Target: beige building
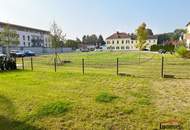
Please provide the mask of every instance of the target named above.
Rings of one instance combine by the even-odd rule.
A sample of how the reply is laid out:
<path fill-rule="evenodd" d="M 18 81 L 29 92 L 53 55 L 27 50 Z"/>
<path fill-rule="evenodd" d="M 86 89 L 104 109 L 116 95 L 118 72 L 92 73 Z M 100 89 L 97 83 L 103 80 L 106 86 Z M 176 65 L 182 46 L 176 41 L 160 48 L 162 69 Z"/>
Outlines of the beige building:
<path fill-rule="evenodd" d="M 108 50 L 138 50 L 138 48 L 136 48 L 137 41 L 136 39 L 136 35 L 132 34 L 130 34 L 117 32 L 115 33 L 106 39 L 106 46 Z M 146 49 L 149 50 L 152 45 L 156 45 L 158 41 L 157 37 L 155 36 L 148 36 L 147 45 Z"/>
<path fill-rule="evenodd" d="M 184 40 L 186 41 L 186 45 L 189 50 L 190 48 L 190 22 L 186 25 L 187 33 L 186 35 L 185 33 Z"/>

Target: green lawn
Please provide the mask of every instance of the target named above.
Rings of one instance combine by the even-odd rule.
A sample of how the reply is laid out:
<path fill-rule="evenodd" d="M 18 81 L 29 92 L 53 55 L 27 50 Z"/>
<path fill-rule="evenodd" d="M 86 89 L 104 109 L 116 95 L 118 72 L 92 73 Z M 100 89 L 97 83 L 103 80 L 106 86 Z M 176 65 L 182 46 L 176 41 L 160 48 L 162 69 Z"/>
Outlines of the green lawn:
<path fill-rule="evenodd" d="M 34 71 L 30 72 L 30 62 L 25 60 L 25 71 L 20 70 L 12 72 L 6 72 L 0 73 L 0 130 L 27 130 L 48 129 L 52 130 L 71 129 L 95 129 L 99 130 L 110 129 L 127 129 L 132 130 L 136 129 L 151 130 L 155 128 L 159 128 L 159 122 L 175 119 L 181 121 L 185 129 L 189 129 L 188 125 L 190 113 L 190 80 L 187 78 L 190 77 L 189 66 L 189 60 L 180 59 L 170 55 L 165 55 L 165 74 L 175 74 L 177 79 L 164 79 L 160 78 L 161 56 L 157 54 L 145 53 L 141 54 L 141 64 L 139 64 L 138 53 L 132 52 L 105 52 L 93 53 L 71 53 L 60 55 L 61 59 L 73 61 L 72 63 L 60 66 L 55 74 L 53 66 L 51 63 L 51 56 L 43 56 L 34 58 Z M 116 75 L 116 58 L 120 58 L 120 72 L 124 72 L 128 74 L 134 75 L 134 77 L 121 77 Z M 87 65 L 85 71 L 85 76 L 81 72 L 81 59 L 84 58 Z M 19 58 L 17 63 L 21 64 Z"/>

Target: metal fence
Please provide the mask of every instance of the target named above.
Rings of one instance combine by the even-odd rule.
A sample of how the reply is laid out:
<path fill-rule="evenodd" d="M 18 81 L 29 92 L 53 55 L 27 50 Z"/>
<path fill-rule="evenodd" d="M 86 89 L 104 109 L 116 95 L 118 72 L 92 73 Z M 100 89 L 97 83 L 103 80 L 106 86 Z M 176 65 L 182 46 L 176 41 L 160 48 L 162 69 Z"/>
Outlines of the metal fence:
<path fill-rule="evenodd" d="M 186 59 L 169 57 L 159 56 L 161 57 L 142 58 L 144 57 L 138 58 L 105 58 L 97 59 L 89 58 L 77 59 L 73 58 L 69 59 L 65 59 L 63 62 L 60 58 L 56 59 L 54 57 L 44 56 L 42 57 L 27 57 L 17 58 L 17 68 L 19 69 L 35 71 L 41 71 L 62 72 L 78 72 L 82 74 L 95 73 L 110 74 L 115 75 L 126 76 L 139 77 L 143 77 L 147 78 L 152 77 L 159 78 L 157 77 L 168 78 L 189 78 L 190 76 L 190 60 Z"/>

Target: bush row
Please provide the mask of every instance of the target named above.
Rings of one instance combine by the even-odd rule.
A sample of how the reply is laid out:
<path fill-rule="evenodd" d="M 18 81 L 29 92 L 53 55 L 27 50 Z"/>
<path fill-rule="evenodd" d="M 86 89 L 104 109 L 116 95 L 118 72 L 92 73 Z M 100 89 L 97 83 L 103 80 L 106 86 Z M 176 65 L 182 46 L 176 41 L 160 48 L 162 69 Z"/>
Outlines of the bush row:
<path fill-rule="evenodd" d="M 174 52 L 175 50 L 175 46 L 173 45 L 163 45 L 165 46 L 161 45 L 155 45 L 151 46 L 151 49 L 149 50 L 154 51 L 159 51 L 161 49 L 165 50 L 169 52 Z"/>

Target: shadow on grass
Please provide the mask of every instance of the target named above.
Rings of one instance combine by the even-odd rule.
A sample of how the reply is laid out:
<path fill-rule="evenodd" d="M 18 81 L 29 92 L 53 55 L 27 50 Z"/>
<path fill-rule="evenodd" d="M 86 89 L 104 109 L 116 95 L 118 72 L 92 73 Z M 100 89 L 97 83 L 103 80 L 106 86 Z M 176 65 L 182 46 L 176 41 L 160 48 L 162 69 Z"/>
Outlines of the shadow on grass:
<path fill-rule="evenodd" d="M 10 119 L 7 118 L 3 116 L 0 116 L 0 129 L 3 130 L 43 130 L 34 126 L 29 125 L 23 122 L 17 121 Z"/>
<path fill-rule="evenodd" d="M 16 110 L 14 105 L 11 100 L 6 97 L 2 95 L 0 95 L 0 130 L 42 130 L 40 129 L 35 127 L 27 124 L 23 122 L 17 121 L 10 118 L 14 118 L 15 114 L 15 110 Z"/>

